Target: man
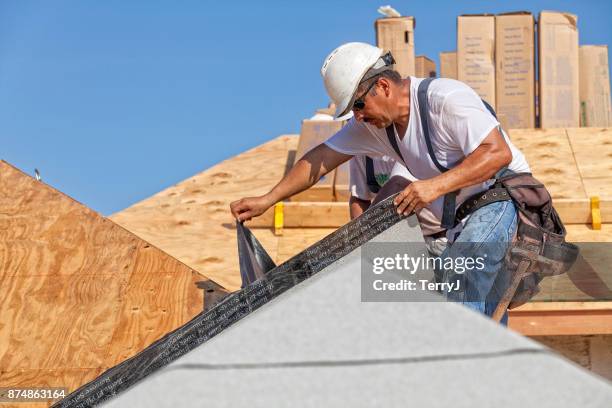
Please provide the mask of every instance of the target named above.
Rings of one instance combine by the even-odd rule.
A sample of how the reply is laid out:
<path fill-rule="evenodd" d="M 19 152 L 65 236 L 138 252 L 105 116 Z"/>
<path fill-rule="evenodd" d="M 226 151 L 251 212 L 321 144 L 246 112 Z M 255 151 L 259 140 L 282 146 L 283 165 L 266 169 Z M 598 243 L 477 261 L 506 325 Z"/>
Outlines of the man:
<path fill-rule="evenodd" d="M 389 179 L 396 162 L 391 158 L 387 156 L 383 156 L 380 158 L 373 158 L 363 155 L 352 157 L 349 163 L 349 190 L 350 194 L 349 205 L 351 219 L 355 219 L 368 209 L 376 195 Z"/>
<path fill-rule="evenodd" d="M 472 89 L 461 82 L 449 79 L 435 79 L 427 91 L 429 132 L 433 153 L 441 165 L 451 169 L 442 173 L 429 156 L 427 143 L 424 137 L 417 92 L 422 79 L 411 77 L 402 79 L 392 68 L 392 60 L 379 48 L 363 43 L 348 43 L 337 48 L 325 60 L 321 70 L 327 92 L 337 107 L 336 117 L 342 120 L 352 113 L 354 117 L 335 135 L 306 154 L 270 192 L 260 197 L 243 198 L 231 204 L 231 211 L 238 220 L 243 221 L 259 215 L 275 203 L 310 187 L 321 177 L 355 155 L 388 156 L 405 165 L 418 180 L 409 184 L 394 200 L 398 212 L 407 215 L 426 206 L 439 221 L 443 220 L 444 196 L 457 191 L 456 206 L 475 194 L 486 190 L 492 183 L 492 177 L 504 167 L 516 172 L 529 171 L 529 167 L 521 153 L 500 130 L 499 123 Z M 450 269 L 442 271 L 444 282 L 462 282 L 462 291 L 444 292 L 448 298 L 491 316 L 504 288 L 504 257 L 517 226 L 517 211 L 512 201 L 499 201 L 487 205 L 475 211 L 456 225 L 447 227 L 448 244 L 441 256 L 452 259 L 481 258 L 485 260 L 484 269 L 459 274 Z M 389 126 L 402 157 L 396 151 L 386 133 Z"/>

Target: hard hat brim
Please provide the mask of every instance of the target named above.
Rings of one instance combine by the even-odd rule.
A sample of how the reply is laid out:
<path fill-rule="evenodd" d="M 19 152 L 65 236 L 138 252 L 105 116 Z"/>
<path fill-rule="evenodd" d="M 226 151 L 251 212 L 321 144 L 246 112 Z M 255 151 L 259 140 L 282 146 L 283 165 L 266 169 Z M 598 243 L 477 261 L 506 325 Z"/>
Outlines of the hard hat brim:
<path fill-rule="evenodd" d="M 339 116 L 335 116 L 334 119 L 336 121 L 342 121 L 351 119 L 354 115 L 353 111 L 351 109 L 349 112 L 343 115 Z"/>

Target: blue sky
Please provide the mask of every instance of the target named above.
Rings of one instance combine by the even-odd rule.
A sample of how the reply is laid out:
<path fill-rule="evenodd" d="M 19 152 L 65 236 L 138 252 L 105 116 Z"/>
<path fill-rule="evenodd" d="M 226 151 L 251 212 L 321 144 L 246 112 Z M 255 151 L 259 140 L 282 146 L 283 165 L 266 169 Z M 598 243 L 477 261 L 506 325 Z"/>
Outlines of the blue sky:
<path fill-rule="evenodd" d="M 0 157 L 31 174 L 38 168 L 46 182 L 107 216 L 213 165 L 284 133 L 299 133 L 300 121 L 328 102 L 318 71 L 325 56 L 339 44 L 350 41 L 375 42 L 374 25 L 379 5 L 390 4 L 403 14 L 416 16 L 415 51 L 438 60 L 438 52 L 456 49 L 456 15 L 467 13 L 556 10 L 573 12 L 579 16 L 580 44 L 612 44 L 612 1 L 407 1 L 392 3 L 384 1 L 236 2 L 204 1 L 22 1 L 0 1 Z"/>

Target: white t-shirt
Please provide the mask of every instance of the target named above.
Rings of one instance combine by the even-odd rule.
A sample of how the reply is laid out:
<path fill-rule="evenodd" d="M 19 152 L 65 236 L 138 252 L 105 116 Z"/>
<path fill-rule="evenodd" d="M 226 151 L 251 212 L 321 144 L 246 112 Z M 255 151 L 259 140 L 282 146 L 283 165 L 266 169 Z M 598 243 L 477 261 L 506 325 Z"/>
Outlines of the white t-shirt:
<path fill-rule="evenodd" d="M 452 79 L 438 78 L 430 84 L 427 95 L 430 113 L 428 117 L 432 147 L 435 155 L 440 164 L 448 168 L 453 168 L 462 162 L 466 156 L 473 152 L 499 123 L 486 108 L 478 95 L 468 85 Z M 410 115 L 406 132 L 401 139 L 396 135 L 397 143 L 410 173 L 420 180 L 432 178 L 439 175 L 439 171 L 429 156 L 425 139 L 423 135 L 417 95 L 418 87 L 423 78 L 410 77 Z M 372 157 L 389 156 L 397 161 L 402 162 L 388 140 L 385 129 L 379 129 L 372 125 L 358 121 L 353 118 L 343 128 L 325 142 L 331 148 L 346 155 L 368 155 Z M 504 132 L 504 137 L 510 148 L 513 157 L 508 169 L 518 172 L 526 172 L 530 171 L 524 156 L 512 143 Z M 457 207 L 467 198 L 486 189 L 493 180 L 461 189 L 456 201 Z M 427 206 L 436 218 L 441 221 L 442 213 L 443 195 Z"/>
<path fill-rule="evenodd" d="M 365 156 L 355 156 L 350 161 L 350 191 L 352 196 L 364 200 L 371 201 L 377 196 L 370 189 L 367 183 Z M 392 176 L 400 176 L 414 182 L 416 179 L 402 164 L 384 155 L 382 158 L 373 158 L 374 175 L 378 185 L 382 187 Z M 417 215 L 422 231 L 425 236 L 433 234 L 442 230 L 440 223 L 428 208 L 422 208 Z"/>
<path fill-rule="evenodd" d="M 376 194 L 372 192 L 367 182 L 366 165 L 366 156 L 354 156 L 349 162 L 350 176 L 349 186 L 351 195 L 362 200 L 370 201 L 374 199 Z M 389 179 L 392 171 L 397 161 L 386 156 L 372 158 L 373 163 L 374 175 L 377 183 L 381 188 Z"/>

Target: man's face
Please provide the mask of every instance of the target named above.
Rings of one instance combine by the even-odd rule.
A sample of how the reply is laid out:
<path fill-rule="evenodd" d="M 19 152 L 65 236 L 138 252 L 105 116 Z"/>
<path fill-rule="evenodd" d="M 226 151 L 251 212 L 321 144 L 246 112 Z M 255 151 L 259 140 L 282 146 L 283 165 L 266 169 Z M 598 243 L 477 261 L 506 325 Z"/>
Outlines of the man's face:
<path fill-rule="evenodd" d="M 389 112 L 389 89 L 388 91 L 389 81 L 385 78 L 380 78 L 364 96 L 358 97 L 364 104 L 363 108 L 359 109 L 354 106 L 353 111 L 356 120 L 368 123 L 380 129 L 385 128 L 392 124 L 393 121 Z"/>

